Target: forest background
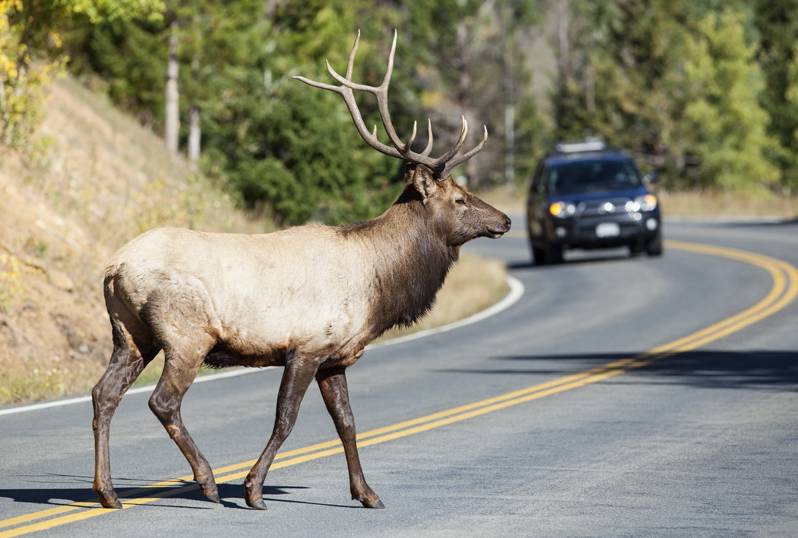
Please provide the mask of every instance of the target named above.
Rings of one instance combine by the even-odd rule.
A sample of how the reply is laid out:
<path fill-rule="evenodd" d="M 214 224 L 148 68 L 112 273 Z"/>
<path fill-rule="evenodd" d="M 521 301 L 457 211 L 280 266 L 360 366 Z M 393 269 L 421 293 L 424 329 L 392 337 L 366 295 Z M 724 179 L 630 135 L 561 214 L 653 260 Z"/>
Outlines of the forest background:
<path fill-rule="evenodd" d="M 335 223 L 369 217 L 383 210 L 397 192 L 401 164 L 368 148 L 357 136 L 340 97 L 306 87 L 290 77 L 299 74 L 325 81 L 324 57 L 341 72 L 357 29 L 363 33 L 353 78 L 370 83 L 381 81 L 393 28 L 399 31 L 396 69 L 391 88 L 391 106 L 401 133 L 409 133 L 413 121 L 431 118 L 441 148 L 452 142 L 462 112 L 473 126 L 486 125 L 491 135 L 487 150 L 456 172 L 473 188 L 483 190 L 499 185 L 524 185 L 539 157 L 557 141 L 597 136 L 634 154 L 645 172 L 658 171 L 666 189 L 738 194 L 747 197 L 792 195 L 798 187 L 798 0 L 613 0 L 423 1 L 301 0 L 0 0 L 0 144 L 13 148 L 38 148 L 35 135 L 49 80 L 66 71 L 162 136 L 170 151 L 185 154 L 196 169 L 223 185 L 244 206 L 265 211 L 279 226 L 314 220 Z M 360 97 L 369 124 L 377 119 L 374 101 Z M 416 143 L 422 148 L 426 141 L 422 128 Z M 474 143 L 481 129 L 471 128 Z"/>

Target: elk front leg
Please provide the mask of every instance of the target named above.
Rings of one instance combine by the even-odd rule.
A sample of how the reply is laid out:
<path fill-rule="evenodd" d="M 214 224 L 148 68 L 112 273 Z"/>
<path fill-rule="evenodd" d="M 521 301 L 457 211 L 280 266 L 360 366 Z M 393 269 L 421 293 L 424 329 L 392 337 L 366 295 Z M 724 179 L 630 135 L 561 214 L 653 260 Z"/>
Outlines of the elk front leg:
<path fill-rule="evenodd" d="M 245 481 L 245 499 L 248 506 L 262 510 L 266 509 L 262 496 L 262 486 L 269 468 L 277 452 L 290 433 L 295 423 L 303 397 L 319 366 L 319 361 L 300 356 L 293 356 L 286 364 L 278 394 L 276 415 L 272 434 L 265 448 L 257 461 L 248 474 Z"/>
<path fill-rule="evenodd" d="M 370 488 L 365 479 L 359 458 L 356 442 L 356 429 L 353 415 L 350 405 L 345 370 L 341 368 L 317 372 L 316 378 L 326 406 L 332 418 L 344 449 L 348 469 L 352 499 L 358 500 L 367 508 L 384 508 L 384 505 L 377 494 Z"/>

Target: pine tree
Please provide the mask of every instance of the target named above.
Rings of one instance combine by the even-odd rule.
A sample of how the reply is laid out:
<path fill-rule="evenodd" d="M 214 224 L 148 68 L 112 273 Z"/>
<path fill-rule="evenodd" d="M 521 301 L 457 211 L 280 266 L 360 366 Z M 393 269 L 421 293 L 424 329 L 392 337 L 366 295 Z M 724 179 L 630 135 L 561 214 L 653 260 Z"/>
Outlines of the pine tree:
<path fill-rule="evenodd" d="M 785 152 L 782 156 L 781 162 L 784 163 L 782 183 L 789 192 L 795 192 L 798 188 L 798 122 L 791 124 L 792 127 L 791 136 L 782 142 Z M 793 47 L 792 60 L 788 66 L 786 74 L 787 83 L 785 92 L 786 108 L 794 113 L 798 108 L 798 44 Z"/>
<path fill-rule="evenodd" d="M 767 134 L 768 114 L 759 104 L 759 97 L 764 88 L 763 74 L 755 60 L 755 46 L 746 42 L 742 12 L 727 9 L 719 14 L 709 14 L 698 23 L 696 33 L 686 40 L 684 79 L 686 102 L 680 135 L 689 151 L 699 162 L 691 177 L 698 186 L 755 191 L 778 181 L 780 172 L 768 158 L 768 151 L 776 142 Z"/>
<path fill-rule="evenodd" d="M 630 150 L 654 167 L 662 167 L 678 158 L 673 155 L 675 120 L 675 111 L 679 106 L 679 95 L 672 76 L 678 71 L 686 29 L 680 20 L 689 2 L 678 0 L 666 3 L 647 0 L 631 0 L 626 2 L 573 0 L 569 8 L 564 5 L 559 6 L 557 48 L 558 79 L 553 98 L 557 134 L 560 139 L 597 135 L 616 145 Z"/>
<path fill-rule="evenodd" d="M 755 21 L 760 37 L 758 59 L 765 76 L 766 88 L 762 95 L 762 102 L 770 117 L 769 132 L 778 140 L 780 147 L 777 161 L 782 173 L 782 179 L 784 187 L 798 188 L 798 140 L 795 136 L 798 125 L 798 107 L 793 95 L 798 84 L 798 74 L 795 69 L 797 60 L 795 44 L 798 40 L 798 0 L 758 0 L 754 3 L 755 9 Z"/>

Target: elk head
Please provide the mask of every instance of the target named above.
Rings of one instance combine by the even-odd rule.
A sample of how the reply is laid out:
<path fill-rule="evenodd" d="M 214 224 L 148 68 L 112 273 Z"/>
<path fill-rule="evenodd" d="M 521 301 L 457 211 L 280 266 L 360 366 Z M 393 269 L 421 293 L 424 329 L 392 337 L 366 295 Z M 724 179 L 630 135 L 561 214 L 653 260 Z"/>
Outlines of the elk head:
<path fill-rule="evenodd" d="M 487 127 L 483 126 L 483 136 L 480 142 L 470 150 L 460 153 L 468 134 L 468 121 L 461 115 L 461 129 L 455 144 L 447 151 L 436 157 L 431 156 L 434 141 L 431 120 L 427 120 L 427 144 L 420 153 L 411 149 L 417 134 L 417 121 L 413 126 L 412 132 L 405 142 L 399 137 L 391 119 L 388 102 L 388 92 L 392 75 L 398 34 L 395 30 L 383 81 L 378 87 L 356 83 L 351 80 L 354 62 L 360 38 L 359 31 L 349 56 L 345 76 L 340 75 L 327 61 L 326 66 L 329 73 L 340 85 L 335 85 L 314 81 L 302 76 L 292 77 L 311 86 L 337 93 L 343 98 L 359 134 L 368 145 L 384 154 L 401 159 L 406 163 L 405 182 L 415 191 L 436 228 L 442 231 L 450 245 L 457 246 L 477 237 L 489 237 L 498 238 L 509 230 L 511 222 L 507 216 L 455 183 L 451 176 L 451 170 L 476 154 L 484 147 L 488 137 Z M 355 90 L 373 94 L 376 98 L 381 121 L 391 145 L 381 142 L 377 136 L 377 125 L 370 132 L 365 124 L 354 97 Z"/>

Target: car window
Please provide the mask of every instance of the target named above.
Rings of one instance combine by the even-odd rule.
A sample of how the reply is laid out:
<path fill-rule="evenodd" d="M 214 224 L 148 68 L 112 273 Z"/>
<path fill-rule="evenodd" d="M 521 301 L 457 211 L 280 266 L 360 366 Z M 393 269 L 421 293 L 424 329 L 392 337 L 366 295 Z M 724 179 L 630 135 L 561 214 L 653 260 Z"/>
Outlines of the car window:
<path fill-rule="evenodd" d="M 530 188 L 530 192 L 535 193 L 540 193 L 542 189 L 541 190 L 542 184 L 542 168 L 543 168 L 542 164 L 539 164 L 536 169 L 534 175 Z"/>
<path fill-rule="evenodd" d="M 634 165 L 631 160 L 580 160 L 547 167 L 544 180 L 548 186 L 551 194 L 563 195 L 637 188 L 642 185 L 641 179 Z"/>

